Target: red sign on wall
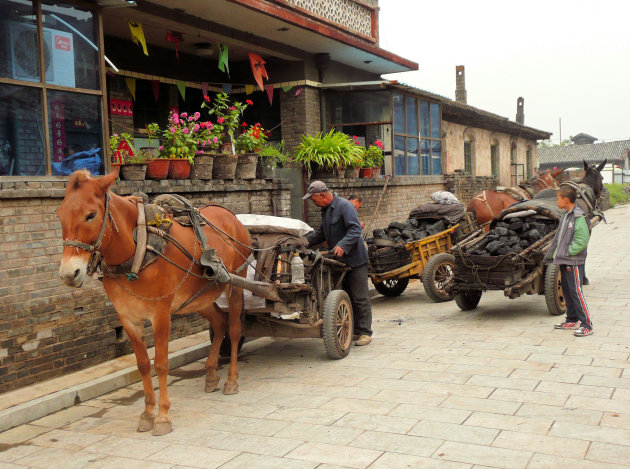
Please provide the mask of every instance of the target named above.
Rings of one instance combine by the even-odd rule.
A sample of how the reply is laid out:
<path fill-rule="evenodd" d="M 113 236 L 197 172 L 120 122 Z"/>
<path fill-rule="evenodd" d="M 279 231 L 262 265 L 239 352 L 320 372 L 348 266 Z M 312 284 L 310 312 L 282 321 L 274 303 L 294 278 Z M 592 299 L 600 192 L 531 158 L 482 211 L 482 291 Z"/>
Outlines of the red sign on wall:
<path fill-rule="evenodd" d="M 67 51 L 71 51 L 71 43 L 69 38 L 57 35 L 55 35 L 55 48 L 61 50 Z"/>
<path fill-rule="evenodd" d="M 60 162 L 65 158 L 64 150 L 66 143 L 64 107 L 62 101 L 52 100 L 51 103 L 51 107 L 52 117 L 51 115 L 52 131 L 53 161 Z"/>
<path fill-rule="evenodd" d="M 110 115 L 133 116 L 133 106 L 132 101 L 128 101 L 115 99 L 110 99 Z"/>

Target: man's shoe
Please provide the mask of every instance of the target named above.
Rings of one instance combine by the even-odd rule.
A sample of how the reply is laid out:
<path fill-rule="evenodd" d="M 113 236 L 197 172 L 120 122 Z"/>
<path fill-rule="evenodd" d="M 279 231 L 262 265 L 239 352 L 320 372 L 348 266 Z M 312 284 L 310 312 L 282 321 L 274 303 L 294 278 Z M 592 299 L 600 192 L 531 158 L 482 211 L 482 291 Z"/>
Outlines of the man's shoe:
<path fill-rule="evenodd" d="M 564 321 L 564 322 L 557 324 L 554 325 L 554 328 L 557 329 L 575 329 L 578 324 L 577 323 L 577 322 Z"/>
<path fill-rule="evenodd" d="M 359 339 L 360 337 L 360 335 L 358 334 L 353 334 L 352 339 L 352 340 L 356 340 L 355 341 Z"/>
<path fill-rule="evenodd" d="M 585 327 L 579 327 L 574 333 L 575 336 L 577 337 L 581 337 L 591 335 L 593 334 L 593 330 L 589 328 Z"/>
<path fill-rule="evenodd" d="M 369 344 L 370 342 L 371 344 L 371 336 L 367 335 L 361 335 L 355 344 L 355 345 L 360 346 L 364 346 Z"/>

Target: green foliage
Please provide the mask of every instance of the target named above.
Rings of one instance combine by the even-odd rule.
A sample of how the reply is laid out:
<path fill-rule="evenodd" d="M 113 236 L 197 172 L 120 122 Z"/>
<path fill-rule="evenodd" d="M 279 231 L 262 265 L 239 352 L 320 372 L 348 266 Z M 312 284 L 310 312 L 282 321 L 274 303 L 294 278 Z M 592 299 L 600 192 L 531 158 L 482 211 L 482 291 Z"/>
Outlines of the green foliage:
<path fill-rule="evenodd" d="M 384 159 L 383 150 L 379 146 L 375 145 L 370 145 L 367 149 L 365 153 L 366 164 L 365 168 L 378 168 L 382 166 Z"/>
<path fill-rule="evenodd" d="M 301 143 L 296 147 L 294 155 L 295 161 L 301 164 L 310 171 L 314 168 L 317 167 L 327 170 L 339 169 L 356 164 L 358 159 L 361 159 L 363 151 L 361 147 L 356 145 L 352 139 L 346 134 L 331 129 L 327 134 L 323 135 L 321 132 L 314 136 L 308 135 L 303 135 Z"/>
<path fill-rule="evenodd" d="M 611 206 L 619 204 L 627 203 L 630 199 L 630 193 L 623 190 L 625 186 L 619 183 L 613 184 L 605 184 L 604 186 L 608 189 L 609 193 L 609 197 Z"/>
<path fill-rule="evenodd" d="M 265 166 L 276 167 L 287 167 L 292 161 L 290 155 L 286 152 L 284 139 L 277 144 L 267 143 L 261 150 L 259 154 L 261 163 Z"/>
<path fill-rule="evenodd" d="M 123 164 L 131 163 L 134 158 L 139 158 L 138 153 L 135 149 L 134 144 L 134 136 L 128 133 L 123 133 L 119 134 L 115 133 L 110 136 L 109 142 L 111 155 L 119 162 Z M 119 144 L 124 141 L 129 145 L 133 154 L 129 154 L 127 150 L 118 150 Z"/>
<path fill-rule="evenodd" d="M 560 147 L 573 145 L 572 140 L 572 136 L 568 139 L 563 140 L 559 143 L 553 143 L 550 139 L 548 140 L 543 140 L 538 143 L 538 148 L 556 147 Z"/>
<path fill-rule="evenodd" d="M 204 101 L 201 105 L 202 108 L 206 108 L 210 117 L 215 116 L 216 120 L 215 126 L 218 133 L 226 133 L 230 136 L 230 141 L 234 141 L 234 134 L 239 126 L 241 115 L 251 102 L 248 99 L 246 104 L 236 101 L 231 101 L 228 94 L 224 92 L 219 92 L 212 101 L 206 96 L 204 96 Z"/>
<path fill-rule="evenodd" d="M 266 144 L 267 138 L 264 131 L 258 122 L 255 126 L 251 126 L 240 135 L 238 137 L 235 142 L 235 148 L 238 153 L 250 153 L 256 151 L 258 151 Z"/>

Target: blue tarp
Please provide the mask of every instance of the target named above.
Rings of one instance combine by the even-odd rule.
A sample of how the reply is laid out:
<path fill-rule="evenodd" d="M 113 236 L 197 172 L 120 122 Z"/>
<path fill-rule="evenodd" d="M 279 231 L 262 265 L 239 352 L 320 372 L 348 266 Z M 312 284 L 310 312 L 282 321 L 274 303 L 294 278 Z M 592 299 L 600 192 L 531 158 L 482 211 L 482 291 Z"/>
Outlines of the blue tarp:
<path fill-rule="evenodd" d="M 61 162 L 52 162 L 52 175 L 69 175 L 75 171 L 81 169 L 86 169 L 93 175 L 97 175 L 101 174 L 102 160 L 99 154 L 101 149 L 99 148 L 88 150 L 75 153 L 67 157 Z"/>

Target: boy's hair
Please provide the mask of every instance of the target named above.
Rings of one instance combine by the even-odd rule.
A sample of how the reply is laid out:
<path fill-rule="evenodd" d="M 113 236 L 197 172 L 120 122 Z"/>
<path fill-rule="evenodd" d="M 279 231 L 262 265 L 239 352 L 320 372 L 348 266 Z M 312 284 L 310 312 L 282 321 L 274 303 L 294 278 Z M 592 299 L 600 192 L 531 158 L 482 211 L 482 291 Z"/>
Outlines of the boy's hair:
<path fill-rule="evenodd" d="M 353 194 L 348 197 L 349 202 L 350 201 L 352 200 L 356 200 L 360 203 L 363 202 L 362 198 L 359 196 L 355 194 Z"/>
<path fill-rule="evenodd" d="M 577 198 L 577 192 L 573 187 L 566 185 L 560 185 L 558 192 L 559 193 L 561 197 L 567 198 L 569 199 L 571 203 L 576 203 L 575 202 Z"/>

